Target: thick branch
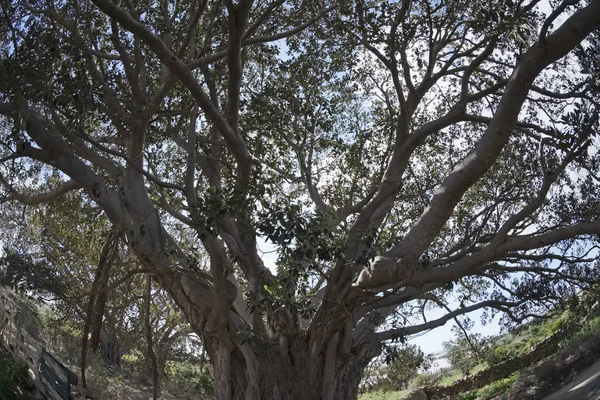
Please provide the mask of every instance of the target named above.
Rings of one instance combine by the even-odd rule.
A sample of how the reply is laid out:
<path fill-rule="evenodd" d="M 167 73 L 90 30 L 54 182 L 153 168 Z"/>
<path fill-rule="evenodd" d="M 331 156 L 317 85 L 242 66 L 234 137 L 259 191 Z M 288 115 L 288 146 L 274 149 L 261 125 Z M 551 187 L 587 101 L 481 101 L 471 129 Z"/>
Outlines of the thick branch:
<path fill-rule="evenodd" d="M 401 243 L 385 254 L 389 257 L 401 257 L 410 262 L 415 262 L 437 235 L 450 216 L 465 192 L 484 175 L 495 162 L 510 137 L 523 103 L 535 78 L 546 66 L 564 56 L 586 37 L 594 29 L 600 24 L 600 0 L 595 0 L 588 6 L 575 14 L 558 29 L 547 38 L 547 49 L 535 45 L 527 51 L 515 69 L 507 85 L 499 105 L 486 131 L 474 148 L 455 168 L 446 178 L 436 192 L 427 208 Z"/>
<path fill-rule="evenodd" d="M 117 21 L 126 29 L 144 41 L 167 67 L 181 80 L 184 85 L 190 92 L 207 117 L 217 128 L 225 140 L 238 161 L 244 161 L 249 159 L 250 155 L 246 146 L 242 138 L 228 123 L 204 91 L 193 75 L 189 67 L 180 60 L 175 53 L 170 50 L 161 38 L 154 34 L 144 25 L 136 20 L 129 14 L 108 0 L 93 0 L 94 4 L 109 16 Z"/>
<path fill-rule="evenodd" d="M 333 6 L 324 9 L 316 15 L 297 27 L 275 34 L 258 36 L 250 38 L 244 38 L 242 45 L 243 48 L 253 45 L 268 43 L 290 37 L 306 29 L 321 19 L 326 14 L 336 8 L 338 6 Z M 225 58 L 227 57 L 227 50 L 222 50 L 196 60 L 189 64 L 190 69 L 193 70 L 202 66 L 210 64 Z M 256 28 L 252 25 L 246 32 Z"/>
<path fill-rule="evenodd" d="M 13 115 L 17 112 L 17 107 L 11 104 L 0 104 L 0 114 L 23 119 L 28 134 L 37 144 L 41 150 L 28 145 L 23 146 L 22 154 L 55 167 L 71 177 L 76 182 L 80 183 L 85 190 L 89 193 L 92 199 L 102 207 L 113 224 L 118 227 L 129 226 L 131 218 L 121 203 L 116 193 L 104 183 L 96 173 L 78 158 L 74 156 L 72 152 L 56 133 L 52 131 L 52 126 L 42 117 L 31 110 L 22 109 L 18 116 Z"/>

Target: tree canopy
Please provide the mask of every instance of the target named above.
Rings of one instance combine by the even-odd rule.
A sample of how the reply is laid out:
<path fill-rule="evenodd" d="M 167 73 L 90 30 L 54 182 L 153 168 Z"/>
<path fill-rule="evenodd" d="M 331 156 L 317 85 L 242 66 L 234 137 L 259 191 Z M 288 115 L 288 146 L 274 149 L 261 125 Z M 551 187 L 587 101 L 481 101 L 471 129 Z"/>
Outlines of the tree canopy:
<path fill-rule="evenodd" d="M 20 203 L 49 211 L 58 197 L 73 195 L 68 218 L 54 221 L 55 238 L 46 250 L 67 254 L 75 236 L 88 232 L 97 241 L 110 227 L 116 246 L 125 246 L 137 262 L 120 264 L 111 274 L 146 273 L 165 290 L 203 342 L 213 364 L 217 399 L 354 399 L 364 367 L 382 351 L 382 343 L 404 339 L 481 308 L 486 318 L 498 312 L 517 322 L 547 311 L 563 298 L 596 281 L 599 222 L 598 125 L 600 78 L 600 1 L 503 0 L 492 6 L 486 1 L 423 0 L 381 1 L 246 0 L 144 1 L 36 1 L 0 0 L 0 194 L 12 225 Z M 277 250 L 276 270 L 265 266 L 265 242 Z M 438 319 L 426 320 L 428 307 L 441 307 L 447 313 Z M 7 228 L 6 240 L 16 240 Z"/>

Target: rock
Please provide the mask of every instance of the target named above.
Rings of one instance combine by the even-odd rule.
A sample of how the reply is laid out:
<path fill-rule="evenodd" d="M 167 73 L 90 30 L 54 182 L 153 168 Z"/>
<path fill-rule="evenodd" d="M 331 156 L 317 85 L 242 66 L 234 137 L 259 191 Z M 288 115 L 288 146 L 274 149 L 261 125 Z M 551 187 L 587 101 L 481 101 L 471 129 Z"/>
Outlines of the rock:
<path fill-rule="evenodd" d="M 428 400 L 426 393 L 421 389 L 418 389 L 410 393 L 406 396 L 404 400 Z"/>

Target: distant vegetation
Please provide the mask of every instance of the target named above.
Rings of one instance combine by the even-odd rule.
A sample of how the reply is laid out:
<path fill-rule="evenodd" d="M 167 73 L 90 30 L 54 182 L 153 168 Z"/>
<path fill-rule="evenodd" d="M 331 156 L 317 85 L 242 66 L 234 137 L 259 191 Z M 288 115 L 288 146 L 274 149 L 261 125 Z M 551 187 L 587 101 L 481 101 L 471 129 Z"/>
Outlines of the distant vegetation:
<path fill-rule="evenodd" d="M 134 399 L 132 393 L 142 392 L 135 399 L 147 399 L 150 395 L 152 383 L 150 367 L 144 353 L 137 347 L 129 344 L 122 358 L 120 367 L 110 365 L 98 354 L 92 354 L 89 359 L 88 366 L 88 384 L 92 398 L 100 400 L 123 396 L 128 399 Z M 168 399 L 195 399 L 209 398 L 213 393 L 213 378 L 210 364 L 206 362 L 201 363 L 194 354 L 185 352 L 185 345 L 173 349 L 161 372 L 161 388 L 163 392 L 161 398 Z M 63 321 L 57 321 L 54 314 L 48 309 L 43 309 L 42 314 L 42 330 L 44 335 L 50 343 L 57 356 L 69 364 L 73 370 L 77 373 L 80 354 L 81 332 L 81 326 Z"/>
<path fill-rule="evenodd" d="M 412 372 L 404 371 L 398 379 L 394 375 L 396 359 L 380 360 L 381 364 L 371 369 L 371 375 L 365 378 L 361 400 L 402 400 L 413 390 L 423 386 L 432 385 L 446 386 L 451 385 L 466 376 L 475 374 L 491 366 L 513 358 L 521 356 L 535 348 L 539 344 L 562 328 L 567 333 L 565 339 L 561 341 L 560 349 L 580 346 L 595 338 L 600 331 L 600 317 L 597 303 L 599 294 L 597 288 L 570 299 L 545 317 L 513 328 L 508 333 L 492 337 L 483 337 L 479 335 L 471 335 L 467 338 L 461 330 L 455 330 L 455 338 L 443 344 L 450 367 L 431 372 L 431 364 L 426 361 L 427 357 L 411 346 L 400 345 L 400 353 L 405 354 L 407 348 L 420 357 L 413 357 L 415 367 Z M 533 379 L 532 376 L 524 377 L 520 371 L 516 371 L 508 377 L 497 381 L 484 387 L 467 392 L 459 396 L 458 400 L 486 400 L 498 397 L 510 391 L 520 379 Z M 555 367 L 549 362 L 541 365 L 535 373 L 538 378 L 555 373 Z M 379 384 L 365 384 L 378 378 Z M 395 387 L 388 382 L 403 382 Z M 423 362 L 416 366 L 416 361 Z M 405 360 L 403 365 L 409 365 Z M 407 376 L 412 377 L 407 381 Z"/>
<path fill-rule="evenodd" d="M 520 376 L 520 372 L 516 372 L 507 378 L 499 380 L 489 385 L 477 390 L 463 394 L 459 396 L 458 400 L 474 400 L 491 399 L 505 392 L 510 389 Z"/>
<path fill-rule="evenodd" d="M 126 345 L 120 366 L 111 365 L 98 353 L 92 352 L 88 357 L 88 389 L 84 391 L 88 398 L 99 400 L 118 398 L 130 400 L 146 400 L 151 396 L 152 384 L 150 367 L 143 351 L 143 343 L 135 343 L 132 338 L 137 334 L 135 329 L 123 335 Z M 14 299 L 18 302 L 21 311 L 18 316 L 21 326 L 26 330 L 42 337 L 51 353 L 63 362 L 79 376 L 79 362 L 81 353 L 82 325 L 76 321 L 59 319 L 57 313 L 49 307 L 41 305 L 36 299 L 28 299 L 24 296 L 15 295 Z M 191 342 L 185 341 L 172 343 L 165 355 L 163 368 L 161 372 L 161 399 L 170 400 L 179 400 L 211 398 L 214 390 L 212 368 L 209 362 L 198 356 L 192 349 Z M 13 361 L 8 353 L 0 350 L 0 400 L 25 400 L 30 398 L 26 393 L 28 380 L 27 367 L 21 363 Z M 83 393 L 80 386 L 74 391 Z"/>

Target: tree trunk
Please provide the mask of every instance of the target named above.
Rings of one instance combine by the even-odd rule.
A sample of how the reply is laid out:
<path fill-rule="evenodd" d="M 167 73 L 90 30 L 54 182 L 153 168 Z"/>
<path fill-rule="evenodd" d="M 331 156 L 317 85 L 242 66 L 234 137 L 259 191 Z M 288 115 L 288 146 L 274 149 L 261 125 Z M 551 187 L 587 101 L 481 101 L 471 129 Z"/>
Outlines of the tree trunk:
<path fill-rule="evenodd" d="M 248 345 L 253 354 L 247 355 L 237 346 L 229 348 L 218 340 L 206 338 L 205 343 L 215 372 L 215 396 L 217 400 L 351 400 L 357 398 L 359 384 L 363 373 L 370 359 L 364 350 L 358 357 L 353 355 L 342 357 L 338 354 L 334 355 L 333 363 L 335 367 L 332 381 L 328 380 L 324 371 L 326 367 L 325 355 L 310 358 L 304 338 L 290 341 L 289 351 L 283 356 L 277 343 L 252 343 Z M 248 368 L 248 358 L 255 358 Z M 326 380 L 328 384 L 324 387 Z"/>
<path fill-rule="evenodd" d="M 146 275 L 146 286 L 144 296 L 144 319 L 143 324 L 147 347 L 147 357 L 150 363 L 153 387 L 153 400 L 158 400 L 160 391 L 159 382 L 160 381 L 159 374 L 159 369 L 158 362 L 153 343 L 152 326 L 150 321 L 151 305 L 151 298 L 152 284 L 150 275 Z"/>
<path fill-rule="evenodd" d="M 189 272 L 184 273 L 174 269 L 156 277 L 170 293 L 185 315 L 193 330 L 201 337 L 213 367 L 216 400 L 351 400 L 357 398 L 360 380 L 369 361 L 380 353 L 381 349 L 379 345 L 354 343 L 348 336 L 354 331 L 347 326 L 346 313 L 333 319 L 335 312 L 331 310 L 327 329 L 302 330 L 287 321 L 277 324 L 278 314 L 267 312 L 268 332 L 256 334 L 232 306 L 235 296 L 230 297 L 227 319 L 216 319 L 213 306 L 214 298 L 199 275 L 195 277 Z"/>

